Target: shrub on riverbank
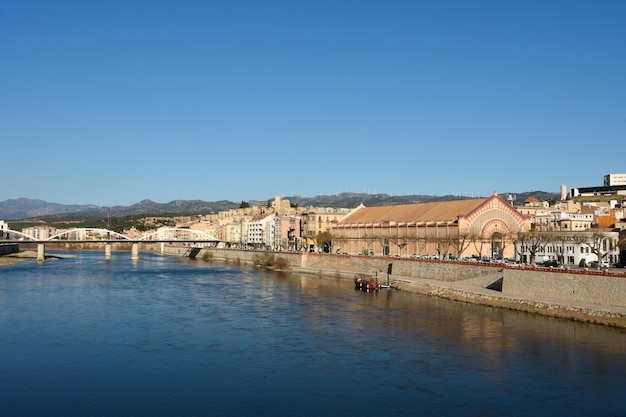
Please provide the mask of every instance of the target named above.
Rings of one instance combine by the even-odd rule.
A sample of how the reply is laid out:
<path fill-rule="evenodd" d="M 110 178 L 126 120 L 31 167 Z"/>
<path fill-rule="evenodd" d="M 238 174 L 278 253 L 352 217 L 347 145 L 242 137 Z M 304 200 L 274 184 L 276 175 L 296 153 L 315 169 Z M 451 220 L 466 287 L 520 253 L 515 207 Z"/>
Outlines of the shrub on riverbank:
<path fill-rule="evenodd" d="M 208 262 L 212 261 L 213 259 L 213 253 L 209 251 L 203 251 L 202 256 L 202 260 Z"/>
<path fill-rule="evenodd" d="M 288 269 L 289 262 L 286 258 L 280 257 L 276 257 L 271 253 L 253 254 L 252 261 L 253 264 L 258 267 L 262 267 L 270 269 Z"/>

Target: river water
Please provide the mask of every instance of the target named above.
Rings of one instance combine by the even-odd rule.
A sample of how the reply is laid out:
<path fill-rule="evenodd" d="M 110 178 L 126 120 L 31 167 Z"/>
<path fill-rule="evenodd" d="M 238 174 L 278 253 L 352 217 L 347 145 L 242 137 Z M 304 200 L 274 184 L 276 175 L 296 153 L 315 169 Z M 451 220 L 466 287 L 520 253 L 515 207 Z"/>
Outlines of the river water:
<path fill-rule="evenodd" d="M 0 416 L 345 416 L 502 416 L 626 416 L 626 331 L 439 299 L 387 289 L 373 294 L 354 290 L 352 282 L 313 275 L 277 273 L 244 267 L 141 253 L 139 261 L 131 261 L 129 253 L 114 253 L 109 261 L 100 253 L 73 253 L 74 257 L 38 263 L 30 261 L 0 269 Z"/>

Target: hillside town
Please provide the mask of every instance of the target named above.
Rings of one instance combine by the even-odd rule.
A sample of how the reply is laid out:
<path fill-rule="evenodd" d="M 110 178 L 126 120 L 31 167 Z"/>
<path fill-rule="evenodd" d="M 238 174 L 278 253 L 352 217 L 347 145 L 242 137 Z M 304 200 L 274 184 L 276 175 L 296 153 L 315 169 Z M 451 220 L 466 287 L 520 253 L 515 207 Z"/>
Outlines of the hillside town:
<path fill-rule="evenodd" d="M 503 197 L 494 192 L 490 197 L 448 201 L 367 207 L 362 204 L 355 208 L 297 207 L 279 196 L 265 205 L 246 207 L 193 217 L 178 218 L 174 226 L 162 226 L 148 232 L 132 229 L 113 234 L 100 230 L 60 230 L 45 224 L 22 229 L 22 237 L 45 240 L 56 237 L 87 240 L 103 238 L 105 232 L 108 238 L 135 239 L 149 235 L 151 240 L 196 240 L 198 244 L 229 248 L 272 251 L 328 253 L 357 256 L 388 256 L 392 257 L 501 262 L 531 263 L 549 266 L 591 266 L 604 267 L 621 266 L 625 260 L 619 249 L 625 249 L 626 213 L 626 174 L 607 174 L 601 186 L 566 189 L 562 184 L 559 201 L 540 201 L 532 196 L 517 205 L 514 196 Z M 4 221 L 0 221 L 4 237 L 9 227 Z"/>

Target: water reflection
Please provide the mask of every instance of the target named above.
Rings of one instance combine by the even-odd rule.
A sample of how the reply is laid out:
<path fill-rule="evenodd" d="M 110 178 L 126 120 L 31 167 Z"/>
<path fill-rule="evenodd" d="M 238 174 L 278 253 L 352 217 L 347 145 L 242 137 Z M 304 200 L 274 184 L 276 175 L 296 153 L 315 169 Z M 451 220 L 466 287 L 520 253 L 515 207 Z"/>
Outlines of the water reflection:
<path fill-rule="evenodd" d="M 623 330 L 462 303 L 392 290 L 369 293 L 354 290 L 351 280 L 258 270 L 251 268 L 143 254 L 137 262 L 115 252 L 108 261 L 99 254 L 81 254 L 74 259 L 59 260 L 41 265 L 27 263 L 0 270 L 0 354 L 5 359 L 0 365 L 3 408 L 24 415 L 412 415 L 418 410 L 420 415 L 549 415 L 565 413 L 577 415 L 622 415 L 621 388 L 626 379 L 626 335 Z"/>

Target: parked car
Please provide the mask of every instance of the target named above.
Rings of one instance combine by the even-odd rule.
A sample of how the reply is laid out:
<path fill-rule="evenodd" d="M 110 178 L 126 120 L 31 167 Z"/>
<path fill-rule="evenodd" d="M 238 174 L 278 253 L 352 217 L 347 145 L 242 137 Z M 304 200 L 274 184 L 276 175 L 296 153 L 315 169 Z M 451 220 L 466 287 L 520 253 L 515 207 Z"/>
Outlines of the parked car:
<path fill-rule="evenodd" d="M 558 261 L 554 260 L 548 260 L 543 263 L 544 268 L 545 267 L 558 267 L 559 265 Z"/>

